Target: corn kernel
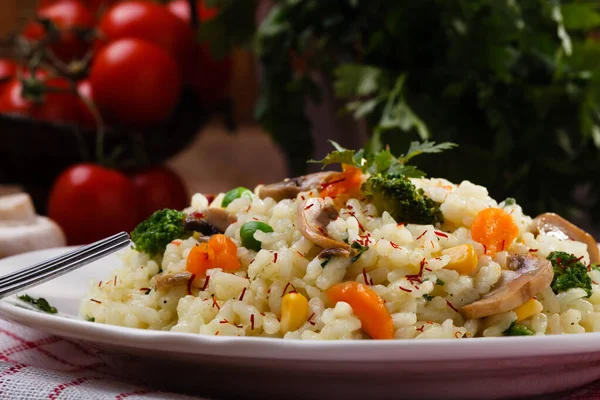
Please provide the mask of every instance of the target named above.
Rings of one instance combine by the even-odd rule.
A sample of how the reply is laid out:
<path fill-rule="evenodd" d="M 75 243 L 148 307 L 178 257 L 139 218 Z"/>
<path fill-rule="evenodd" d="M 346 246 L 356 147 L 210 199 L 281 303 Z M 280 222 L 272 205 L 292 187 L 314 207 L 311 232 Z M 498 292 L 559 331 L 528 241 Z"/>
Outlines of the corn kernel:
<path fill-rule="evenodd" d="M 465 244 L 443 250 L 441 254 L 450 256 L 450 262 L 444 267 L 447 269 L 454 270 L 460 274 L 464 274 L 466 275 L 472 273 L 476 269 L 478 262 L 478 258 L 474 249 L 471 245 Z"/>
<path fill-rule="evenodd" d="M 543 310 L 543 306 L 541 302 L 534 298 L 532 298 L 526 302 L 513 310 L 517 316 L 517 322 L 520 322 L 534 315 L 539 313 Z"/>
<path fill-rule="evenodd" d="M 301 327 L 308 319 L 310 310 L 307 299 L 301 294 L 296 292 L 292 292 L 285 295 L 282 301 L 281 316 L 281 323 L 280 321 L 281 332 L 284 334 L 290 331 L 294 331 Z"/>

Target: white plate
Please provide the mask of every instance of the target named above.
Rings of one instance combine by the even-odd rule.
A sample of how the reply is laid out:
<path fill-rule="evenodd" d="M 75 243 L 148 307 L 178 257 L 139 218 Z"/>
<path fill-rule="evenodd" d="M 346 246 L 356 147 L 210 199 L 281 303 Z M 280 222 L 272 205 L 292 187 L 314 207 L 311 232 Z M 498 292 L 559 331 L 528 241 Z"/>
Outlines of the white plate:
<path fill-rule="evenodd" d="M 77 314 L 79 300 L 84 296 L 90 278 L 102 279 L 119 264 L 115 255 L 25 292 L 31 295 L 43 297 L 59 309 L 59 315 L 51 315 L 15 306 L 18 300 L 11 298 L 0 301 L 0 315 L 6 319 L 22 325 L 38 329 L 100 349 L 105 359 L 117 372 L 135 379 L 140 379 L 158 388 L 219 397 L 320 398 L 368 399 L 373 398 L 502 398 L 540 395 L 575 388 L 600 378 L 600 333 L 558 336 L 402 341 L 289 341 L 261 338 L 219 337 L 134 329 L 104 325 L 81 320 Z M 67 251 L 63 248 L 28 253 L 0 261 L 0 274 L 8 273 Z"/>

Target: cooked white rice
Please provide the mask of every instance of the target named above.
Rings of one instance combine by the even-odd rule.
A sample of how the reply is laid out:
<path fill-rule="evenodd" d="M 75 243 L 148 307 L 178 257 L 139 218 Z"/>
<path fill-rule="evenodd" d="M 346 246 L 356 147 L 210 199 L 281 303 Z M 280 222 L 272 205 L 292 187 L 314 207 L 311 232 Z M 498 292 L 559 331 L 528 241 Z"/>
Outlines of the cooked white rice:
<path fill-rule="evenodd" d="M 331 305 L 324 292 L 336 283 L 352 280 L 367 284 L 380 295 L 391 315 L 396 339 L 431 338 L 456 338 L 480 336 L 500 336 L 518 318 L 514 312 L 505 312 L 481 319 L 467 320 L 454 310 L 477 300 L 491 289 L 499 279 L 508 253 L 526 254 L 533 248 L 541 258 L 558 249 L 582 258 L 587 265 L 589 258 L 585 244 L 541 234 L 536 237 L 526 230 L 532 219 L 523 214 L 520 206 L 499 204 L 489 196 L 485 188 L 466 181 L 457 186 L 443 179 L 414 179 L 413 183 L 441 205 L 445 221 L 442 226 L 420 225 L 400 225 L 386 212 L 380 213 L 373 205 L 357 199 L 350 199 L 340 211 L 340 218 L 327 226 L 327 234 L 334 239 L 352 242 L 361 234 L 370 236 L 370 247 L 355 263 L 348 258 L 335 257 L 323 268 L 317 256 L 321 249 L 305 238 L 295 225 L 296 206 L 302 200 L 275 200 L 244 197 L 235 200 L 225 208 L 239 219 L 224 232 L 236 243 L 242 268 L 234 274 L 213 268 L 207 272 L 210 278 L 205 288 L 192 288 L 190 296 L 187 287 L 155 291 L 151 279 L 162 270 L 169 273 L 185 271 L 187 255 L 198 242 L 193 238 L 169 244 L 160 263 L 130 249 L 119 254 L 124 265 L 103 281 L 90 282 L 88 295 L 81 303 L 81 315 L 100 323 L 146 329 L 167 330 L 209 335 L 256 336 L 291 339 L 368 339 L 349 304 L 342 302 Z M 600 287 L 594 283 L 592 296 L 587 299 L 584 289 L 573 289 L 556 295 L 549 287 L 536 297 L 544 307 L 541 311 L 519 323 L 532 330 L 536 335 L 600 331 Z M 471 239 L 470 227 L 476 214 L 486 207 L 501 207 L 510 213 L 519 230 L 519 237 L 509 248 L 492 258 L 484 254 L 483 246 Z M 311 318 L 298 329 L 283 335 L 280 328 L 282 293 L 291 285 L 309 300 Z M 444 268 L 449 261 L 449 256 L 440 256 L 441 250 L 462 244 L 471 244 L 479 257 L 477 269 L 468 276 Z M 252 220 L 262 221 L 273 227 L 273 233 L 256 232 L 255 238 L 263 243 L 258 254 L 241 246 L 239 231 L 242 224 Z M 195 194 L 189 211 L 200 211 L 209 205 L 204 195 Z M 404 276 L 418 273 L 423 259 L 428 267 L 422 274 L 422 283 L 408 281 Z M 600 272 L 594 270 L 589 273 L 594 282 L 600 282 Z M 221 207 L 222 194 L 209 207 Z M 435 231 L 447 233 L 447 238 L 437 235 Z M 359 231 L 359 224 L 367 231 Z"/>

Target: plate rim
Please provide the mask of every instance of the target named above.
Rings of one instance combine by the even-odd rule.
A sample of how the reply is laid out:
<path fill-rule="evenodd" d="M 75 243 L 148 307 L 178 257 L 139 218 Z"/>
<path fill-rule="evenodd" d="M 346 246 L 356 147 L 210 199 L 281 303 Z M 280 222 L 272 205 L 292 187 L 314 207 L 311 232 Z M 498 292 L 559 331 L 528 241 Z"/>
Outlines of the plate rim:
<path fill-rule="evenodd" d="M 12 297 L 0 300 L 0 316 L 11 322 L 69 339 L 139 350 L 157 350 L 188 355 L 265 359 L 294 360 L 385 362 L 426 361 L 446 361 L 472 359 L 494 359 L 519 358 L 600 352 L 600 332 L 558 335 L 456 339 L 378 340 L 308 340 L 292 339 L 284 340 L 276 338 L 213 336 L 189 333 L 149 330 L 109 325 L 86 321 L 78 317 L 49 314 L 20 307 L 9 302 Z M 19 259 L 49 252 L 68 251 L 74 247 L 62 247 L 25 253 L 0 260 L 0 267 L 6 263 L 13 263 Z"/>

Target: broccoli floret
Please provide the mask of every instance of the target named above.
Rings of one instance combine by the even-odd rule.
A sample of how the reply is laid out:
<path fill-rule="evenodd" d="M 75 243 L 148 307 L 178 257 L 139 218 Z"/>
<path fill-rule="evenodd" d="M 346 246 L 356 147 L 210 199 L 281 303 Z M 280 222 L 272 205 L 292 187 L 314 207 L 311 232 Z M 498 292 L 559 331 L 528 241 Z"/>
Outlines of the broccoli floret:
<path fill-rule="evenodd" d="M 169 243 L 176 239 L 182 239 L 190 236 L 191 232 L 185 230 L 184 225 L 185 213 L 170 209 L 163 209 L 154 213 L 146 220 L 139 224 L 131 234 L 131 239 L 135 246 L 135 250 L 146 253 L 153 257 L 163 253 Z"/>
<path fill-rule="evenodd" d="M 516 324 L 515 320 L 509 327 L 508 329 L 503 332 L 504 337 L 505 336 L 525 336 L 534 335 L 534 332 L 524 326 Z"/>
<path fill-rule="evenodd" d="M 433 224 L 439 222 L 443 222 L 443 216 L 440 208 L 440 204 L 427 197 L 424 193 L 422 189 L 417 189 L 407 177 L 400 175 L 385 173 L 380 173 L 370 176 L 363 186 L 363 191 L 369 196 L 380 211 L 387 211 L 395 219 L 404 223 L 427 224 Z"/>
<path fill-rule="evenodd" d="M 554 272 L 554 276 L 551 285 L 551 287 L 556 294 L 566 291 L 572 288 L 581 288 L 585 290 L 589 298 L 592 293 L 592 281 L 588 274 L 588 269 L 578 258 L 571 254 L 564 252 L 557 251 L 549 254 L 547 258 L 552 264 Z"/>

